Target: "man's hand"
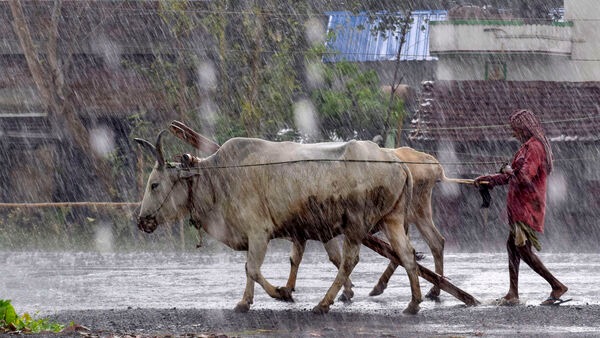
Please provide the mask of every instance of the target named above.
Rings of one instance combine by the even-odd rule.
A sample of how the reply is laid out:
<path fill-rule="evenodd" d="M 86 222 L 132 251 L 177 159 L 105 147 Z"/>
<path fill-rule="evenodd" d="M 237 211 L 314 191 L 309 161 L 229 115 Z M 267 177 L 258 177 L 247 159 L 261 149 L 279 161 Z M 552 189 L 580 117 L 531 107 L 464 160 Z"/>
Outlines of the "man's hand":
<path fill-rule="evenodd" d="M 483 175 L 485 176 L 480 176 L 475 179 L 474 182 L 474 183 L 476 187 L 480 187 L 483 185 L 490 189 L 493 187 L 491 176 L 487 175 Z"/>
<path fill-rule="evenodd" d="M 500 169 L 500 173 L 505 174 L 512 175 L 514 171 L 513 170 L 511 166 L 507 163 L 505 163 Z"/>

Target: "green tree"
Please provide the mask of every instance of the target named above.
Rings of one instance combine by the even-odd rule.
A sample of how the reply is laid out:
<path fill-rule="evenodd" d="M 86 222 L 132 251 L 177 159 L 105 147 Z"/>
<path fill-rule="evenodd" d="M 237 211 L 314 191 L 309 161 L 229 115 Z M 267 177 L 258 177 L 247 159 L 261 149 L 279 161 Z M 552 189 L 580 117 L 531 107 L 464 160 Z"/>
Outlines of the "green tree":
<path fill-rule="evenodd" d="M 194 55 L 189 52 L 185 47 L 192 31 L 194 27 L 193 19 L 183 13 L 188 8 L 187 1 L 175 0 L 168 0 L 159 2 L 159 15 L 163 21 L 167 24 L 171 31 L 171 35 L 175 38 L 175 57 L 172 61 L 168 59 L 159 58 L 159 64 L 162 63 L 167 69 L 172 68 L 168 75 L 170 85 L 169 96 L 174 102 L 174 107 L 182 119 L 190 109 L 190 97 L 195 93 L 193 86 L 189 80 L 190 68 L 195 66 L 196 62 Z"/>
<path fill-rule="evenodd" d="M 198 92 L 194 78 L 196 69 L 198 65 L 198 59 L 191 49 L 193 32 L 198 26 L 196 15 L 188 1 L 180 0 L 167 0 L 157 3 L 157 14 L 172 40 L 168 45 L 157 44 L 152 57 L 147 56 L 143 59 L 127 59 L 123 61 L 123 65 L 142 73 L 150 80 L 157 92 L 162 92 L 166 101 L 165 105 L 174 112 L 168 115 L 172 117 L 176 117 L 182 120 L 188 120 L 193 117 L 194 104 L 198 101 Z"/>
<path fill-rule="evenodd" d="M 215 127 L 219 142 L 234 136 L 248 136 L 268 138 L 274 138 L 278 130 L 291 126 L 293 122 L 292 110 L 294 99 L 301 89 L 301 74 L 298 70 L 302 68 L 301 59 L 296 51 L 305 49 L 304 30 L 301 22 L 302 16 L 289 15 L 291 9 L 301 11 L 305 4 L 291 1 L 262 0 L 242 2 L 236 1 L 209 2 L 207 14 L 201 20 L 211 41 L 207 43 L 214 47 L 206 55 L 216 66 L 219 79 L 215 93 L 219 112 Z"/>
<path fill-rule="evenodd" d="M 406 36 L 410 29 L 413 22 L 412 13 L 412 8 L 408 5 L 402 7 L 398 12 L 388 11 L 366 11 L 369 18 L 369 22 L 376 23 L 372 28 L 371 33 L 374 35 L 390 36 L 399 41 L 395 60 L 394 73 L 391 83 L 389 83 L 390 89 L 388 100 L 385 127 L 383 134 L 384 139 L 388 140 L 388 136 L 393 136 L 395 140 L 395 146 L 399 146 L 402 138 L 403 118 L 405 114 L 403 105 L 399 107 L 398 99 L 395 93 L 402 83 L 404 76 L 402 69 L 403 63 L 401 59 L 402 48 L 405 48 Z"/>
<path fill-rule="evenodd" d="M 311 97 L 318 111 L 321 122 L 322 133 L 333 139 L 340 138 L 344 140 L 353 139 L 371 139 L 376 135 L 383 135 L 389 126 L 396 122 L 403 115 L 404 109 L 401 101 L 395 100 L 390 113 L 387 96 L 380 89 L 380 82 L 376 72 L 372 70 L 361 72 L 356 64 L 347 62 L 339 62 L 325 66 L 324 77 L 325 87 L 314 90 Z"/>

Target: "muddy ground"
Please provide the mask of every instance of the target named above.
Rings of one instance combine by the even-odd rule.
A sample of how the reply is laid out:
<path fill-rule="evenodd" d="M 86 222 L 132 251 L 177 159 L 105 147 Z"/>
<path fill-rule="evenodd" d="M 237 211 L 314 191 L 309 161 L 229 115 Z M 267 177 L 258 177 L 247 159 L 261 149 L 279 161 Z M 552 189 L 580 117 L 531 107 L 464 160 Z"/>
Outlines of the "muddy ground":
<path fill-rule="evenodd" d="M 487 305 L 472 307 L 459 306 L 425 309 L 415 316 L 383 312 L 374 313 L 333 311 L 325 315 L 316 315 L 309 311 L 285 310 L 252 310 L 244 315 L 229 310 L 159 309 L 80 310 L 61 312 L 51 316 L 52 320 L 67 323 L 72 322 L 87 327 L 90 331 L 69 335 L 126 336 L 200 336 L 221 335 L 231 337 L 443 337 L 512 337 L 516 336 L 537 337 L 589 337 L 600 336 L 600 305 L 565 305 L 548 307 L 528 305 L 505 307 Z"/>

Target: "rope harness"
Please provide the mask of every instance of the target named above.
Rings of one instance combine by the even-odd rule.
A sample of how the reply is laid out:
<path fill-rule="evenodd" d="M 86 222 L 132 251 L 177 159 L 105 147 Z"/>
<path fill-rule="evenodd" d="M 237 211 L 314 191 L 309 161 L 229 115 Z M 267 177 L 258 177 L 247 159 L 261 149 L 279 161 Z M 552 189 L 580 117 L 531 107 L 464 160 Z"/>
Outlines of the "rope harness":
<path fill-rule="evenodd" d="M 250 164 L 215 166 L 208 166 L 202 167 L 198 166 L 184 167 L 178 167 L 175 165 L 169 164 L 175 169 L 188 171 L 191 169 L 204 170 L 227 169 L 240 168 L 255 167 L 279 165 L 293 164 L 314 162 L 315 163 L 322 162 L 326 163 L 331 162 L 360 163 L 376 163 L 399 164 L 410 164 L 433 165 L 464 165 L 464 163 L 458 162 L 448 162 L 444 163 L 436 162 L 418 162 L 408 161 L 386 160 L 354 160 L 324 159 L 301 159 L 303 160 L 298 160 L 274 162 Z M 493 164 L 502 163 L 499 161 L 492 161 L 488 162 L 477 162 L 477 164 Z"/>
<path fill-rule="evenodd" d="M 170 190 L 169 191 L 159 206 L 154 212 L 143 217 L 143 219 L 150 220 L 154 219 L 167 200 L 170 196 L 175 186 L 179 181 L 179 180 L 191 178 L 192 177 L 179 177 L 171 186 Z M 193 201 L 190 202 L 190 198 L 193 198 L 191 193 L 193 189 L 192 188 L 193 183 L 192 180 L 188 180 L 189 184 L 188 185 L 188 194 L 189 192 L 188 201 L 188 206 L 192 205 Z M 182 168 L 167 168 L 170 169 L 175 169 L 179 172 Z"/>

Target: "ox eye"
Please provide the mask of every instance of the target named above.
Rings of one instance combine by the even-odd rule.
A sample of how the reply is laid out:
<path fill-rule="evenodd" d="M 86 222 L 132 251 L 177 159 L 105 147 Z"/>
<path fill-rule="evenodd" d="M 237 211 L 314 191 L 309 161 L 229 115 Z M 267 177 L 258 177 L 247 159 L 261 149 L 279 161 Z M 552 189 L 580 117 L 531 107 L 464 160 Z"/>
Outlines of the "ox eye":
<path fill-rule="evenodd" d="M 151 187 L 151 190 L 155 190 L 159 185 L 159 183 L 152 183 L 150 187 Z"/>

